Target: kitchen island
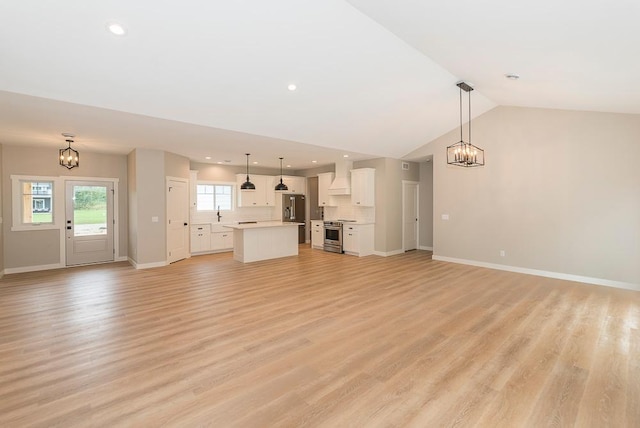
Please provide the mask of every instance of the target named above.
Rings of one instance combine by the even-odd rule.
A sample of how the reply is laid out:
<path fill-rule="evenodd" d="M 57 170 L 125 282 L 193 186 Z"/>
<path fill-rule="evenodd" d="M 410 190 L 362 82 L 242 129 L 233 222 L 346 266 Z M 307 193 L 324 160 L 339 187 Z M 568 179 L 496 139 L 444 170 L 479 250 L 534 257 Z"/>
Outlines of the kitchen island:
<path fill-rule="evenodd" d="M 266 222 L 248 223 L 242 223 L 224 226 L 234 230 L 234 259 L 244 263 L 290 256 L 298 255 L 298 228 L 302 223 L 293 222 L 267 221 Z"/>

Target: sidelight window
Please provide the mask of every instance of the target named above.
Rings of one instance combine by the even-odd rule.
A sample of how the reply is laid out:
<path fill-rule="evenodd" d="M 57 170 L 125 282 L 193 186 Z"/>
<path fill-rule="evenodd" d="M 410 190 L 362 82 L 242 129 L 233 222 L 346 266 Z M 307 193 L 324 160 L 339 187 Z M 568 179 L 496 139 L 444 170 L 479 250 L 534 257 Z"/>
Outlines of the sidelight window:
<path fill-rule="evenodd" d="M 56 180 L 54 178 L 44 177 L 11 176 L 12 184 L 12 208 L 13 216 L 12 230 L 24 230 L 57 228 L 54 211 L 55 205 Z"/>

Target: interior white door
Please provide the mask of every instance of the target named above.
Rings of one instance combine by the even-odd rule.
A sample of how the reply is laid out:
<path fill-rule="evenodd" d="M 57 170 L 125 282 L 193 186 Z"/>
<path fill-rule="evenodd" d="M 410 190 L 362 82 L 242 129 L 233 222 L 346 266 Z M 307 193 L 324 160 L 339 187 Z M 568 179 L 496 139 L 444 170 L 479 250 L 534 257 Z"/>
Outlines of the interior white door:
<path fill-rule="evenodd" d="M 403 245 L 404 251 L 414 250 L 418 248 L 418 183 L 403 182 Z"/>
<path fill-rule="evenodd" d="M 113 183 L 97 181 L 67 181 L 65 190 L 66 208 L 65 239 L 66 266 L 114 261 Z"/>
<path fill-rule="evenodd" d="M 167 257 L 169 264 L 186 258 L 189 253 L 189 231 L 188 226 L 189 212 L 188 208 L 189 204 L 188 181 L 179 179 L 167 179 L 167 190 L 166 194 L 167 208 Z"/>

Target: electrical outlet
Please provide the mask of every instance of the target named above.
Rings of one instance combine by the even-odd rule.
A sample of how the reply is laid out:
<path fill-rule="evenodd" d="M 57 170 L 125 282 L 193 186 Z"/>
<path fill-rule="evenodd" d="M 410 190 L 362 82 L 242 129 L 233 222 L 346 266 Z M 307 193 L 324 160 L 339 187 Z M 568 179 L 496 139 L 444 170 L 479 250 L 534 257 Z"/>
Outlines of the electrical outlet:
<path fill-rule="evenodd" d="M 500 255 L 501 257 L 505 257 L 506 255 L 506 254 L 505 250 L 500 250 Z"/>
<path fill-rule="evenodd" d="M 442 214 L 441 217 L 442 220 L 449 220 L 449 214 Z"/>

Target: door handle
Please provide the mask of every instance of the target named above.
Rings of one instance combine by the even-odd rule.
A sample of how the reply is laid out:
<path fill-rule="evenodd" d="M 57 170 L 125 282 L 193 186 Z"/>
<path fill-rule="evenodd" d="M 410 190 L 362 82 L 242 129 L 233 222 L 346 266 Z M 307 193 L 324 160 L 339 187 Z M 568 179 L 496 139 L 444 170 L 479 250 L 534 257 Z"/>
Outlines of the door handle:
<path fill-rule="evenodd" d="M 67 226 L 66 229 L 68 230 L 72 230 L 72 226 Z"/>
<path fill-rule="evenodd" d="M 185 226 L 188 226 L 188 223 L 186 222 L 185 221 L 183 225 Z"/>

